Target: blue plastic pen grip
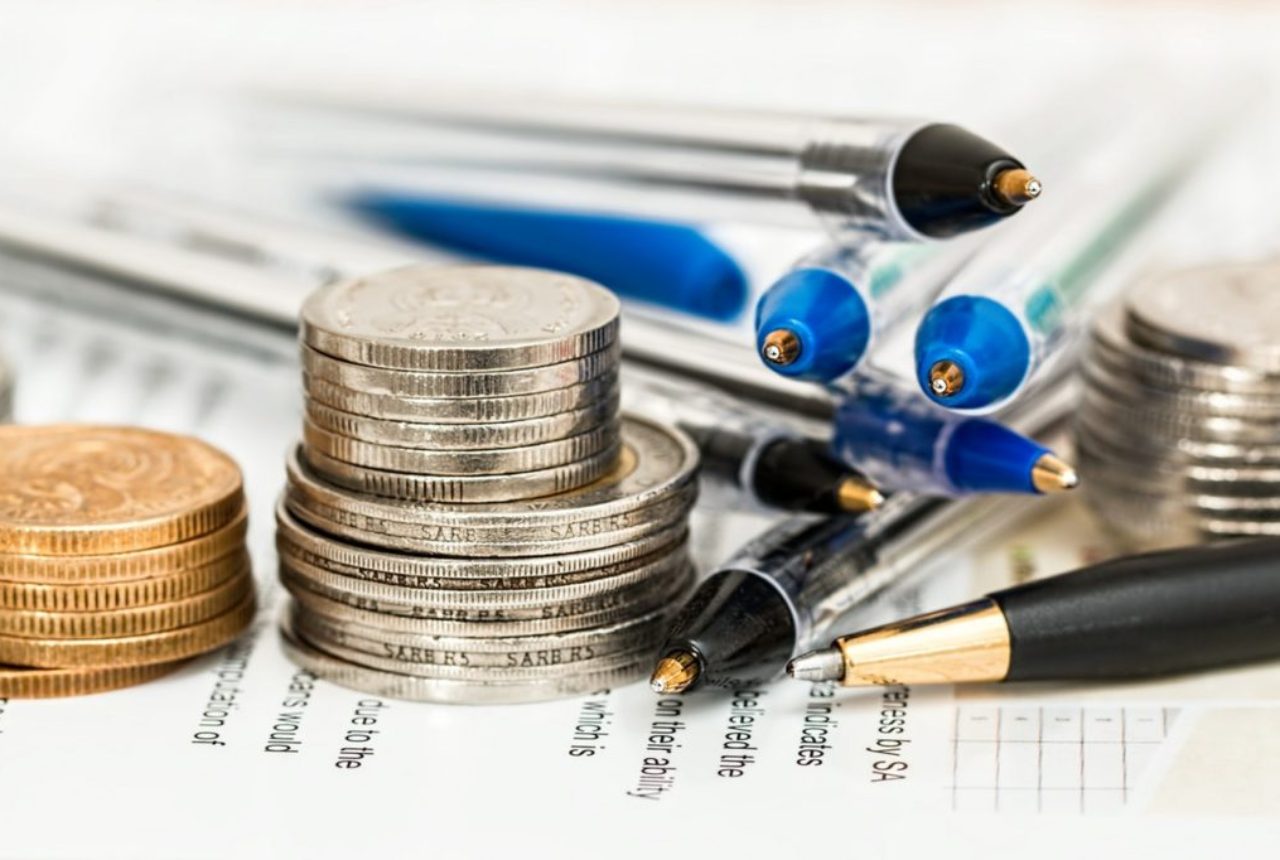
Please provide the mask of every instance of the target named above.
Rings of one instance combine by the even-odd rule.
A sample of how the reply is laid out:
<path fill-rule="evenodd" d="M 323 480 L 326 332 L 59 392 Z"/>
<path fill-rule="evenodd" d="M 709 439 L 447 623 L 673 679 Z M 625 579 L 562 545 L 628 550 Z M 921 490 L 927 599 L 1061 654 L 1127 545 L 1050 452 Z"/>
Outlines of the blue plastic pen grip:
<path fill-rule="evenodd" d="M 398 234 L 492 262 L 564 271 L 597 281 L 622 296 L 718 321 L 730 321 L 742 313 L 750 296 L 747 278 L 733 257 L 699 230 L 689 225 L 610 215 L 525 208 L 425 196 L 365 192 L 349 200 L 352 208 Z"/>

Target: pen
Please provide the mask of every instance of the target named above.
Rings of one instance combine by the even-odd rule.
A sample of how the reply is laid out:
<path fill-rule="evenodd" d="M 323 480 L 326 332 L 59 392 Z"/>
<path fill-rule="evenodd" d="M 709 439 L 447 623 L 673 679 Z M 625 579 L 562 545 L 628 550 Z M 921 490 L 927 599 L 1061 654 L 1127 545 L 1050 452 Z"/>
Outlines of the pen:
<path fill-rule="evenodd" d="M 1136 678 L 1191 671 L 1280 656 L 1280 539 L 1260 538 L 1121 558 L 996 592 L 976 601 L 835 639 L 830 647 L 799 656 L 787 664 L 788 675 L 803 681 L 838 680 L 843 686 L 1053 680 L 1096 680 Z"/>
<path fill-rule="evenodd" d="M 622 296 L 722 322 L 736 318 L 747 304 L 749 289 L 747 276 L 731 255 L 702 230 L 687 224 L 611 214 L 550 209 L 374 189 L 355 194 L 348 202 L 357 212 L 405 237 L 492 262 L 562 271 L 597 281 Z"/>
<path fill-rule="evenodd" d="M 1238 98 L 1229 93 L 1222 103 L 1205 110 L 1195 97 L 1179 101 L 1176 117 L 1148 106 L 1132 115 L 1093 123 L 1086 155 L 1048 159 L 1056 192 L 1030 216 L 1008 225 L 994 243 L 978 252 L 947 284 L 918 325 L 914 348 L 917 380 L 928 397 L 950 409 L 978 412 L 995 410 L 1019 394 L 1038 369 L 1074 333 L 1087 303 L 1105 298 L 1091 295 L 1104 273 L 1138 232 L 1147 226 L 1189 174 L 1208 145 L 1225 127 L 1228 109 Z M 1053 166 L 1065 162 L 1066 168 L 1052 173 Z"/>
<path fill-rule="evenodd" d="M 1079 483 L 1075 470 L 1054 454 L 1050 449 L 1004 425 L 988 419 L 958 415 L 939 408 L 913 390 L 884 379 L 865 374 L 851 381 L 851 391 L 838 406 L 834 424 L 835 430 L 831 448 L 835 455 L 886 489 L 952 496 L 973 493 L 1006 493 L 1045 494 L 1071 490 Z"/>
<path fill-rule="evenodd" d="M 765 682 L 780 674 L 789 658 L 813 647 L 832 623 L 887 586 L 908 576 L 942 551 L 974 544 L 1008 527 L 1036 508 L 1019 495 L 978 495 L 955 499 L 904 492 L 891 495 L 879 509 L 865 514 L 820 518 L 797 514 L 754 539 L 702 581 L 671 625 L 651 678 L 651 688 L 658 693 L 683 692 L 699 685 L 726 686 Z M 1075 402 L 1070 385 L 1047 387 L 1043 396 L 1020 401 L 1015 410 L 1016 425 L 1047 431 L 1054 430 Z"/>
<path fill-rule="evenodd" d="M 701 472 L 703 476 L 735 486 L 759 504 L 783 510 L 826 514 L 855 513 L 876 509 L 886 500 L 874 484 L 861 472 L 833 457 L 823 441 L 777 430 L 752 433 L 717 426 L 697 426 L 683 421 L 678 424 L 698 445 L 701 455 Z"/>
<path fill-rule="evenodd" d="M 1013 214 L 1040 194 L 1040 185 L 1020 161 L 1000 147 L 955 125 L 898 119 L 837 118 L 476 95 L 434 96 L 417 92 L 406 98 L 365 93 L 358 98 L 293 92 L 268 99 L 277 123 L 284 109 L 308 112 L 332 132 L 296 140 L 297 117 L 289 122 L 295 145 L 341 156 L 390 164 L 514 171 L 579 179 L 604 179 L 652 189 L 682 189 L 775 206 L 799 202 L 835 230 L 864 230 L 895 239 L 915 240 L 950 237 L 992 224 Z M 345 127 L 335 127 L 334 114 L 349 120 Z"/>
<path fill-rule="evenodd" d="M 951 276 L 977 251 L 979 236 L 966 237 L 941 245 L 902 244 L 865 236 L 827 245 L 805 256 L 767 289 L 758 302 L 756 313 L 756 346 L 765 366 L 784 376 L 825 383 L 855 371 L 879 339 L 906 318 L 924 309 Z"/>
<path fill-rule="evenodd" d="M 872 510 L 884 502 L 884 497 L 865 475 L 831 455 L 827 442 L 808 435 L 807 426 L 771 421 L 757 410 L 751 410 L 717 390 L 692 379 L 674 385 L 660 380 L 638 368 L 631 368 L 624 391 L 624 409 L 654 420 L 678 426 L 690 436 L 700 450 L 700 472 L 706 487 L 731 487 L 741 496 L 758 505 L 784 510 L 834 514 Z"/>

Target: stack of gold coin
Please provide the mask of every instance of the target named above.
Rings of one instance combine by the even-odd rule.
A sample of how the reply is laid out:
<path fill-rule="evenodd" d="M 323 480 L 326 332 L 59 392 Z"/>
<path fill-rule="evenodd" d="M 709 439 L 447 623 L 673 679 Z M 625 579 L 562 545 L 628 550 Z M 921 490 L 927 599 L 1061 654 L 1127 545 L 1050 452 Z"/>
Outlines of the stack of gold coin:
<path fill-rule="evenodd" d="M 672 611 L 692 583 L 685 522 L 696 493 L 697 450 L 680 431 L 618 415 L 618 302 L 607 290 L 579 278 L 525 269 L 412 267 L 322 289 L 304 305 L 302 351 L 308 406 L 303 443 L 289 456 L 287 489 L 277 513 L 281 580 L 294 597 L 283 621 L 287 649 L 296 661 L 325 678 L 382 695 L 448 702 L 517 702 L 574 694 L 642 677 L 650 664 Z"/>
<path fill-rule="evenodd" d="M 185 660 L 230 642 L 251 622 L 255 607 L 253 580 L 244 542 L 247 520 L 240 470 L 228 456 L 196 439 L 130 427 L 57 425 L 0 427 L 0 623 L 0 696 L 45 697 L 75 695 L 124 687 L 162 675 Z"/>

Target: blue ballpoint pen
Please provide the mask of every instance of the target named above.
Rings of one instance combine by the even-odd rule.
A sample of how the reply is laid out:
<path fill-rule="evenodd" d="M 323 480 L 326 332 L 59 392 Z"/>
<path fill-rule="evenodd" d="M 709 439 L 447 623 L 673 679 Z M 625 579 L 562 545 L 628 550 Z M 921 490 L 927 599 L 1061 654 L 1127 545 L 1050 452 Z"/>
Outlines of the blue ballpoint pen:
<path fill-rule="evenodd" d="M 936 406 L 906 386 L 866 374 L 853 379 L 852 392 L 841 404 L 836 413 L 832 451 L 843 460 L 889 491 L 905 490 L 928 495 L 958 496 L 976 493 L 1008 493 L 1043 494 L 1071 490 L 1078 482 L 1075 471 L 1045 447 L 996 421 L 953 414 Z"/>

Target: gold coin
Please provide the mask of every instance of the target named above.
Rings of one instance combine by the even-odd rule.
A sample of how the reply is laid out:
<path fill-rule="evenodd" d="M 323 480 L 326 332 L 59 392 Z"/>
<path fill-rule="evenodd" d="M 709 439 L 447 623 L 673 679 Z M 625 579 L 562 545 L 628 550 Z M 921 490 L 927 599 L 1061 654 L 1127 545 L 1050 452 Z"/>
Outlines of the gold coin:
<path fill-rule="evenodd" d="M 26 554 L 0 554 L 0 581 L 46 584 L 76 584 L 114 582 L 161 577 L 209 565 L 228 556 L 242 548 L 247 528 L 247 509 L 243 507 L 234 520 L 211 534 L 180 543 L 148 550 L 104 555 L 46 556 Z"/>
<path fill-rule="evenodd" d="M 165 546 L 209 534 L 231 522 L 243 505 L 241 471 L 228 456 L 197 439 L 138 428 L 77 425 L 0 427 L 0 551 L 64 556 L 126 552 Z"/>
<path fill-rule="evenodd" d="M 34 699 L 76 696 L 108 691 L 136 685 L 160 677 L 183 665 L 185 661 L 137 666 L 99 667 L 64 669 L 34 669 L 5 666 L 0 666 L 0 697 L 20 699 Z"/>
<path fill-rule="evenodd" d="M 21 666 L 46 668 L 111 667 L 171 662 L 211 651 L 235 639 L 252 621 L 256 608 L 255 594 L 251 591 L 233 609 L 206 622 L 174 630 L 140 636 L 74 640 L 34 639 L 0 636 L 0 662 Z"/>
<path fill-rule="evenodd" d="M 25 638 L 84 639 L 143 635 L 194 625 L 226 612 L 238 603 L 253 587 L 252 575 L 246 567 L 241 573 L 212 589 L 178 601 L 104 612 L 71 612 L 67 613 L 14 610 L 0 610 L 0 634 Z"/>
<path fill-rule="evenodd" d="M 248 553 L 243 548 L 238 552 L 201 567 L 155 578 L 83 585 L 59 585 L 0 582 L 0 613 L 9 610 L 57 612 L 82 612 L 118 610 L 173 602 L 209 590 L 231 578 L 249 565 Z"/>

